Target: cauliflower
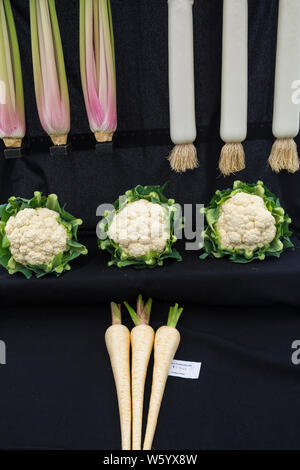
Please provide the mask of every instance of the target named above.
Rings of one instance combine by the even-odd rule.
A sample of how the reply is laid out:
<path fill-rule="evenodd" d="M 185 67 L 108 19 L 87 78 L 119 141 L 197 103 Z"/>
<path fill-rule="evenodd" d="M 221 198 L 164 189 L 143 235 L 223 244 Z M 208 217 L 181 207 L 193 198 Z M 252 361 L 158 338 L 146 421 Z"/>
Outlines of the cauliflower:
<path fill-rule="evenodd" d="M 5 229 L 5 233 L 10 244 L 10 251 L 15 261 L 23 265 L 48 265 L 57 254 L 64 252 L 68 250 L 67 241 L 68 237 L 66 228 L 58 222 L 59 214 L 52 210 L 45 208 L 40 208 L 36 209 L 26 208 L 10 218 L 7 223 Z"/>
<path fill-rule="evenodd" d="M 158 186 L 139 186 L 128 191 L 116 201 L 115 206 L 116 210 L 108 212 L 99 224 L 101 237 L 99 244 L 100 249 L 109 251 L 112 255 L 112 259 L 109 264 L 121 267 L 132 265 L 143 267 L 159 265 L 163 265 L 163 259 L 170 257 L 181 260 L 179 253 L 171 247 L 177 240 L 173 233 L 174 218 L 178 209 L 173 200 L 165 198 L 162 192 L 162 188 Z"/>
<path fill-rule="evenodd" d="M 52 272 L 58 276 L 65 271 L 70 270 L 69 262 L 80 255 L 88 253 L 86 247 L 77 242 L 77 234 L 78 226 L 82 224 L 82 219 L 77 219 L 60 207 L 56 194 L 44 196 L 39 192 L 35 192 L 33 198 L 28 200 L 20 197 L 11 197 L 7 204 L 0 206 L 0 245 L 2 252 L 0 263 L 11 275 L 21 271 L 28 279 L 34 275 L 40 277 Z"/>
<path fill-rule="evenodd" d="M 120 212 L 116 213 L 108 230 L 108 236 L 123 249 L 126 254 L 135 258 L 145 255 L 151 251 L 154 251 L 159 253 L 163 251 L 170 235 L 167 213 L 166 209 L 158 204 L 150 202 L 144 199 L 140 199 L 125 206 Z"/>
<path fill-rule="evenodd" d="M 276 221 L 272 214 L 268 211 L 262 198 L 259 196 L 242 192 L 239 192 L 222 204 L 218 221 L 216 227 L 219 233 L 221 246 L 224 249 L 232 250 L 236 249 L 252 250 L 263 247 L 272 242 L 276 235 Z"/>
<path fill-rule="evenodd" d="M 248 184 L 236 180 L 232 189 L 217 192 L 209 205 L 205 210 L 207 225 L 204 231 L 204 247 L 205 253 L 200 257 L 203 259 L 211 255 L 217 258 L 229 256 L 231 261 L 245 263 L 255 259 L 264 260 L 266 256 L 280 257 L 284 249 L 293 247 L 290 237 L 289 225 L 291 220 L 280 205 L 279 201 L 260 180 L 255 184 Z"/>

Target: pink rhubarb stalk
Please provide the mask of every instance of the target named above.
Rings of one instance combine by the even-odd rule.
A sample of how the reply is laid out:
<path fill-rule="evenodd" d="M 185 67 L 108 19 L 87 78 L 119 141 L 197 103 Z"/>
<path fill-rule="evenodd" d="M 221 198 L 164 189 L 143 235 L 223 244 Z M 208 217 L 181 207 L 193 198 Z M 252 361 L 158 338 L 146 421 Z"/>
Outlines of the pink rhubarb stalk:
<path fill-rule="evenodd" d="M 55 5 L 55 0 L 30 0 L 31 39 L 32 45 L 33 69 L 37 107 L 41 124 L 46 133 L 50 136 L 55 145 L 61 145 L 66 144 L 68 134 L 70 130 L 70 110 L 68 89 L 63 52 L 58 22 Z"/>
<path fill-rule="evenodd" d="M 17 35 L 10 0 L 0 0 L 0 136 L 7 147 L 21 147 L 23 138 L 26 130 L 25 122 L 24 99 L 22 75 L 19 48 Z"/>
<path fill-rule="evenodd" d="M 116 92 L 116 78 L 115 65 L 114 42 L 110 0 L 80 0 L 80 61 L 82 85 L 85 102 L 90 128 L 98 142 L 111 141 L 113 134 L 116 129 L 117 125 Z"/>

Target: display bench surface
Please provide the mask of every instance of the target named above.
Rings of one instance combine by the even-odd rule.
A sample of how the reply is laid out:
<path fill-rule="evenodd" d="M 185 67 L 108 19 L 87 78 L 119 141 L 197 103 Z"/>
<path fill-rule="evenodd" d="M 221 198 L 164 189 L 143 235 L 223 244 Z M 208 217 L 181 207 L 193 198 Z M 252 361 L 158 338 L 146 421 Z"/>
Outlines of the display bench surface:
<path fill-rule="evenodd" d="M 282 304 L 300 307 L 300 240 L 294 235 L 295 251 L 287 250 L 280 259 L 270 258 L 262 262 L 254 262 L 244 265 L 232 263 L 225 259 L 199 259 L 199 252 L 185 252 L 183 242 L 178 242 L 178 248 L 183 256 L 183 262 L 166 261 L 164 267 L 138 270 L 131 268 L 107 267 L 108 254 L 98 250 L 96 234 L 87 236 L 80 236 L 80 240 L 89 248 L 89 255 L 81 257 L 73 263 L 72 270 L 57 278 L 53 274 L 40 279 L 27 280 L 21 275 L 9 276 L 2 268 L 0 272 L 0 288 L 1 306 L 36 305 L 90 305 L 98 302 L 121 301 L 125 299 L 134 300 L 137 294 L 142 292 L 144 296 L 151 296 L 157 299 L 182 302 L 190 302 L 213 306 L 241 306 Z"/>

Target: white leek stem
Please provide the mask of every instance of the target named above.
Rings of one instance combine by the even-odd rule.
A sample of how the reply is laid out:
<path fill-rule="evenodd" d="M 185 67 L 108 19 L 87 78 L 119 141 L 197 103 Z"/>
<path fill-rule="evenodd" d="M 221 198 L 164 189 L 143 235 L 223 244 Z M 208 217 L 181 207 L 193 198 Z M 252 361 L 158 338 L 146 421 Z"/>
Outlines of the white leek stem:
<path fill-rule="evenodd" d="M 196 130 L 194 80 L 194 64 L 193 41 L 193 13 L 192 11 L 194 0 L 168 0 L 169 12 L 169 81 L 170 115 L 170 128 L 171 138 L 174 144 L 189 144 L 194 142 L 196 138 Z"/>
<path fill-rule="evenodd" d="M 299 119 L 300 105 L 292 101 L 293 85 L 295 81 L 300 80 L 300 0 L 280 0 L 279 7 L 278 28 L 277 49 L 274 102 L 273 127 L 273 133 L 276 138 L 294 138 L 299 133 Z"/>
<path fill-rule="evenodd" d="M 248 90 L 248 4 L 247 0 L 224 0 L 223 5 L 223 46 L 222 69 L 222 88 L 221 111 L 221 123 L 220 134 L 223 141 L 227 143 L 241 143 L 246 139 L 247 133 L 247 112 Z"/>

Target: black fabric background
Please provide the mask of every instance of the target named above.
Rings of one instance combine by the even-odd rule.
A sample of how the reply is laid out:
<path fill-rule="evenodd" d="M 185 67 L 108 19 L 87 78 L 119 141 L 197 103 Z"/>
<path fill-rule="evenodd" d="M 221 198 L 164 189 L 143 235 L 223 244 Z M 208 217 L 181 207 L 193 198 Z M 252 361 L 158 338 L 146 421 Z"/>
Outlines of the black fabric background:
<path fill-rule="evenodd" d="M 7 365 L 0 366 L 1 392 L 0 448 L 18 448 L 113 449 L 119 447 L 119 431 L 116 400 L 109 363 L 103 341 L 104 332 L 110 321 L 108 300 L 132 300 L 140 292 L 154 297 L 153 325 L 157 327 L 165 322 L 168 304 L 176 300 L 184 305 L 185 310 L 179 326 L 183 339 L 176 358 L 203 362 L 199 381 L 169 379 L 154 445 L 155 449 L 200 449 L 299 448 L 298 430 L 300 385 L 299 367 L 291 365 L 291 342 L 300 336 L 299 308 L 300 244 L 295 236 L 296 252 L 288 252 L 280 259 L 243 266 L 232 265 L 225 260 L 198 261 L 198 253 L 184 253 L 184 243 L 178 243 L 185 260 L 182 264 L 171 263 L 160 269 L 138 272 L 131 269 L 121 270 L 106 267 L 107 255 L 97 252 L 95 235 L 96 207 L 103 202 L 110 202 L 127 189 L 137 184 L 159 184 L 169 180 L 167 194 L 181 203 L 208 203 L 216 189 L 230 186 L 235 178 L 222 178 L 217 168 L 221 144 L 219 137 L 222 0 L 196 0 L 194 9 L 195 63 L 199 169 L 181 176 L 171 173 L 166 157 L 171 149 L 169 136 L 167 53 L 167 0 L 111 0 L 116 43 L 118 94 L 118 127 L 114 152 L 95 153 L 89 130 L 81 91 L 78 51 L 78 1 L 56 0 L 63 42 L 70 94 L 72 124 L 71 139 L 73 150 L 69 157 L 50 157 L 48 150 L 50 142 L 40 127 L 34 97 L 29 28 L 29 1 L 12 0 L 22 57 L 28 129 L 31 151 L 21 160 L 7 161 L 0 157 L 0 199 L 2 203 L 11 195 L 31 196 L 34 190 L 57 193 L 70 211 L 85 221 L 80 237 L 89 247 L 89 255 L 73 263 L 72 271 L 61 277 L 27 281 L 21 276 L 9 277 L 2 269 L 0 273 L 0 338 L 7 342 Z M 247 168 L 236 177 L 250 183 L 262 179 L 278 195 L 293 220 L 294 234 L 300 234 L 300 175 L 273 174 L 266 164 L 273 140 L 271 130 L 278 2 L 274 0 L 249 0 L 249 130 L 246 144 Z M 147 391 L 148 398 L 151 374 L 149 372 Z"/>
<path fill-rule="evenodd" d="M 203 449 L 299 449 L 299 366 L 291 365 L 291 343 L 300 327 L 299 315 L 292 308 L 222 308 L 214 309 L 186 304 L 180 327 L 182 339 L 176 358 L 203 362 L 199 381 L 169 377 L 153 447 L 158 450 Z M 1 337 L 7 341 L 7 366 L 1 366 L 1 416 L 0 435 L 1 447 L 11 448 L 94 449 L 119 449 L 120 444 L 118 415 L 112 375 L 103 339 L 107 323 L 107 306 L 78 309 L 57 307 L 55 308 L 14 309 L 1 314 Z M 158 328 L 166 316 L 169 303 L 156 303 L 152 319 L 153 327 Z M 145 398 L 145 410 L 148 406 L 151 377 L 149 372 Z M 125 323 L 131 325 L 126 316 Z"/>

